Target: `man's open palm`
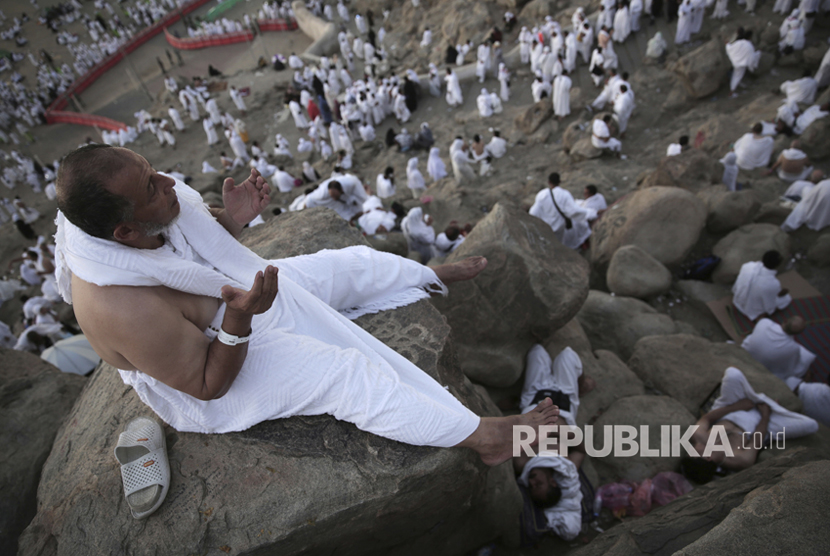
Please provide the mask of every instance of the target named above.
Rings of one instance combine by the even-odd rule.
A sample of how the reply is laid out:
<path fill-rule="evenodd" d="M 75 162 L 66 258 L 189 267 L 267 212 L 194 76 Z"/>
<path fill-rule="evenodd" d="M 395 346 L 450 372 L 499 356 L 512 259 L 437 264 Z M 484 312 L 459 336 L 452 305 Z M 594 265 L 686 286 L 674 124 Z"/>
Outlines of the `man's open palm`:
<path fill-rule="evenodd" d="M 223 184 L 223 202 L 228 215 L 239 225 L 244 226 L 259 215 L 270 203 L 269 186 L 256 169 L 252 169 L 249 177 L 239 185 L 235 185 L 232 178 L 226 178 Z"/>

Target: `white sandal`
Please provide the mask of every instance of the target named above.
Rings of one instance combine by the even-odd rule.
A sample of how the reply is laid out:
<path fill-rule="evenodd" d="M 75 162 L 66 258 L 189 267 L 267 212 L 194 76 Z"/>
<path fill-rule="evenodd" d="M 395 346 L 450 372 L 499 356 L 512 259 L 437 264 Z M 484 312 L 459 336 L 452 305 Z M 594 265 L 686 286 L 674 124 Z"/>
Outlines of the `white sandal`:
<path fill-rule="evenodd" d="M 169 463 L 167 458 L 165 436 L 161 427 L 154 419 L 139 417 L 128 424 L 124 432 L 119 435 L 118 443 L 114 451 L 116 458 L 121 465 L 122 478 L 126 500 L 135 519 L 142 519 L 147 517 L 160 507 L 169 489 L 170 477 Z"/>

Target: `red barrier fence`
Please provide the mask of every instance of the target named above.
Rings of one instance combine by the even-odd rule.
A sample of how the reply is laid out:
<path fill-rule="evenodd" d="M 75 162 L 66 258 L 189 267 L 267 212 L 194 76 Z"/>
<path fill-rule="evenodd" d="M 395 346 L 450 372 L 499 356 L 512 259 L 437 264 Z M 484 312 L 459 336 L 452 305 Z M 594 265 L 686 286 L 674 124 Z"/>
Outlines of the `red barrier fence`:
<path fill-rule="evenodd" d="M 257 25 L 261 31 L 287 31 L 296 30 L 298 27 L 296 20 L 276 19 L 265 19 L 256 21 Z"/>
<path fill-rule="evenodd" d="M 179 39 L 171 34 L 165 29 L 165 37 L 170 45 L 177 49 L 184 50 L 193 50 L 216 46 L 223 46 L 236 43 L 253 41 L 253 33 L 249 31 L 238 32 Z"/>
<path fill-rule="evenodd" d="M 113 131 L 121 129 L 126 129 L 126 124 L 106 117 L 97 115 L 65 111 L 55 111 L 51 110 L 46 113 L 47 123 L 66 123 L 96 127 Z"/>
<path fill-rule="evenodd" d="M 50 118 L 50 113 L 63 111 L 67 106 L 71 95 L 80 93 L 89 87 L 99 78 L 123 59 L 125 55 L 129 54 L 174 23 L 180 20 L 185 15 L 199 8 L 211 0 L 194 0 L 185 6 L 175 11 L 170 13 L 153 25 L 136 34 L 130 41 L 125 44 L 114 54 L 106 58 L 72 83 L 65 92 L 60 95 L 48 108 L 45 115 L 48 123 L 52 123 L 66 120 L 60 120 L 63 116 L 54 117 Z M 84 125 L 98 125 L 96 124 L 80 124 Z M 83 121 L 89 121 L 85 117 Z M 107 119 L 111 122 L 115 121 Z"/>

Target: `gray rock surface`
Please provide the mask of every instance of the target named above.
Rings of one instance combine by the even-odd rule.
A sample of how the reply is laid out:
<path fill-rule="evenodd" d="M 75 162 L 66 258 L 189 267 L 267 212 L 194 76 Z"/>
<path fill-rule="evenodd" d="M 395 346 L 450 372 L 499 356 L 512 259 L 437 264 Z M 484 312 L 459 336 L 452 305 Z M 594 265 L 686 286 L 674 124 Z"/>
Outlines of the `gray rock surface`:
<path fill-rule="evenodd" d="M 812 160 L 822 160 L 830 156 L 827 146 L 830 142 L 830 120 L 826 117 L 815 121 L 803 132 L 799 138 L 801 143 L 801 148 L 808 156 Z"/>
<path fill-rule="evenodd" d="M 705 224 L 707 213 L 702 201 L 686 190 L 675 187 L 651 187 L 632 192 L 608 210 L 593 228 L 591 255 L 592 265 L 599 271 L 604 273 L 614 253 L 623 245 L 637 245 L 667 267 L 682 262 L 696 242 Z"/>
<path fill-rule="evenodd" d="M 671 274 L 667 268 L 641 248 L 635 245 L 622 246 L 615 252 L 610 262 L 606 278 L 609 289 L 618 296 L 634 297 L 640 299 L 646 299 L 666 292 L 670 287 L 672 278 Z"/>
<path fill-rule="evenodd" d="M 810 261 L 818 266 L 823 267 L 830 265 L 830 233 L 825 233 L 820 235 L 813 245 L 809 249 L 807 253 L 808 258 Z"/>
<path fill-rule="evenodd" d="M 700 149 L 688 149 L 679 155 L 663 157 L 657 166 L 643 181 L 640 185 L 641 187 L 664 186 L 676 186 L 685 188 L 693 192 L 721 181 L 723 168 L 716 159 Z"/>
<path fill-rule="evenodd" d="M 718 39 L 706 42 L 701 46 L 682 56 L 676 63 L 671 66 L 670 70 L 678 74 L 688 93 L 695 99 L 703 98 L 714 93 L 724 84 L 731 69 L 730 62 L 726 56 L 723 44 Z"/>
<path fill-rule="evenodd" d="M 606 446 L 604 436 L 604 429 L 622 425 L 636 427 L 636 439 L 641 449 L 644 438 L 640 435 L 642 425 L 648 427 L 648 448 L 660 450 L 661 443 L 660 434 L 662 425 L 678 425 L 682 430 L 695 423 L 696 419 L 682 404 L 667 396 L 642 395 L 623 398 L 616 401 L 594 422 L 593 435 L 593 449 L 600 450 Z M 603 457 L 591 458 L 602 483 L 624 480 L 641 481 L 663 471 L 677 471 L 681 457 L 642 457 L 639 450 L 632 456 L 614 455 L 615 450 L 609 450 L 609 455 Z"/>
<path fill-rule="evenodd" d="M 16 554 L 18 536 L 36 514 L 36 495 L 42 467 L 50 451 L 57 432 L 88 379 L 77 375 L 64 373 L 32 353 L 0 348 L 0 420 L 3 424 L 1 437 L 4 448 L 0 457 L 0 554 Z"/>
<path fill-rule="evenodd" d="M 547 224 L 519 210 L 500 203 L 474 228 L 465 241 L 445 262 L 450 263 L 475 255 L 482 255 L 488 258 L 488 266 L 475 280 L 455 283 L 449 287 L 450 295 L 444 298 L 432 298 L 432 302 L 447 318 L 453 330 L 453 337 L 463 372 L 473 380 L 491 386 L 508 386 L 516 381 L 524 369 L 526 353 L 533 344 L 547 337 L 574 317 L 588 294 L 588 266 L 584 259 L 558 241 Z"/>
<path fill-rule="evenodd" d="M 596 538 L 588 545 L 573 552 L 573 556 L 667 556 L 683 553 L 678 551 L 707 535 L 733 511 L 744 503 L 755 489 L 768 489 L 781 483 L 785 475 L 794 474 L 801 479 L 800 469 L 814 461 L 828 458 L 826 445 L 823 450 L 800 449 L 787 452 L 739 473 L 713 481 L 706 485 L 698 487 L 688 494 L 663 507 L 654 508 L 646 517 L 628 520 L 608 530 Z M 761 547 L 754 546 L 746 551 L 736 547 L 730 550 L 715 547 L 709 550 L 708 555 L 733 554 L 770 554 L 770 547 L 782 547 L 782 553 L 787 553 L 785 539 L 791 539 L 785 531 L 781 531 L 776 539 Z M 824 528 L 814 525 L 811 531 L 805 532 L 804 546 L 799 539 L 793 539 L 795 549 L 791 554 L 822 554 L 823 552 L 811 552 L 811 546 L 823 549 L 826 545 Z M 767 499 L 768 506 L 758 511 L 759 519 L 774 512 L 785 525 L 790 521 L 778 512 L 779 502 L 787 495 L 781 494 L 779 498 Z M 805 510 L 811 506 L 812 495 L 800 496 Z M 815 477 L 816 467 L 808 467 L 807 473 L 823 483 L 824 478 Z M 813 511 L 812 516 L 822 515 Z"/>
<path fill-rule="evenodd" d="M 701 191 L 697 194 L 705 203 L 708 211 L 707 222 L 707 230 L 715 234 L 727 233 L 745 224 L 751 223 L 761 208 L 761 204 L 755 191 L 749 189 L 732 192 L 728 191 L 725 186 L 719 185 Z"/>
<path fill-rule="evenodd" d="M 628 362 L 629 367 L 649 387 L 682 403 L 692 413 L 698 416 L 700 408 L 718 386 L 726 369 L 732 365 L 741 370 L 756 392 L 765 393 L 785 407 L 794 411 L 801 411 L 801 401 L 787 388 L 785 384 L 762 365 L 751 358 L 747 352 L 736 344 L 714 343 L 699 337 L 683 334 L 645 337 L 638 341 Z"/>
<path fill-rule="evenodd" d="M 143 522 L 134 521 L 123 499 L 120 471 L 112 453 L 118 434 L 135 416 L 152 414 L 111 367 L 105 367 L 92 378 L 59 434 L 45 467 L 39 491 L 39 512 L 21 538 L 21 555 L 232 553 L 328 554 L 348 546 L 348 554 L 408 554 L 446 549 L 462 553 L 504 533 L 508 538 L 516 532 L 519 496 L 509 464 L 487 469 L 472 450 L 408 446 L 360 431 L 355 426 L 327 416 L 300 417 L 264 422 L 244 432 L 219 435 L 184 433 L 165 428 L 172 476 L 170 492 L 158 512 Z M 425 370 L 480 415 L 498 415 L 498 410 L 482 391 L 473 387 L 458 369 L 446 321 L 426 300 L 397 310 L 363 317 L 357 323 Z M 295 241 L 309 253 L 346 241 L 329 237 L 339 218 L 329 211 L 303 211 L 292 222 L 302 230 L 319 230 L 314 237 L 304 237 L 279 219 L 253 229 L 246 240 L 261 256 L 280 257 L 296 253 Z"/>
<path fill-rule="evenodd" d="M 763 223 L 757 224 L 746 224 L 735 230 L 719 241 L 714 247 L 712 253 L 722 259 L 714 271 L 712 277 L 713 282 L 721 284 L 732 284 L 737 277 L 741 267 L 744 263 L 752 261 L 760 261 L 764 253 L 773 249 L 778 251 L 786 262 L 791 256 L 790 240 L 788 235 L 777 226 Z"/>
<path fill-rule="evenodd" d="M 520 132 L 527 135 L 531 135 L 544 123 L 552 117 L 553 113 L 552 103 L 549 98 L 541 100 L 537 103 L 529 105 L 515 120 L 515 125 Z"/>
<path fill-rule="evenodd" d="M 708 556 L 714 553 L 745 554 L 757 554 L 769 551 L 773 546 L 794 554 L 819 556 L 825 554 L 830 546 L 830 533 L 824 523 L 823 516 L 830 515 L 830 461 L 824 460 L 809 463 L 786 472 L 780 481 L 773 485 L 760 485 L 746 495 L 742 504 L 731 511 L 723 521 L 701 538 L 678 552 L 676 556 Z"/>
<path fill-rule="evenodd" d="M 629 297 L 615 296 L 596 290 L 591 290 L 586 301 L 577 314 L 578 319 L 588 337 L 593 348 L 608 350 L 614 353 L 624 361 L 629 359 L 638 340 L 642 337 L 656 335 L 670 335 L 680 332 L 676 323 L 668 316 L 659 312 L 643 301 Z"/>

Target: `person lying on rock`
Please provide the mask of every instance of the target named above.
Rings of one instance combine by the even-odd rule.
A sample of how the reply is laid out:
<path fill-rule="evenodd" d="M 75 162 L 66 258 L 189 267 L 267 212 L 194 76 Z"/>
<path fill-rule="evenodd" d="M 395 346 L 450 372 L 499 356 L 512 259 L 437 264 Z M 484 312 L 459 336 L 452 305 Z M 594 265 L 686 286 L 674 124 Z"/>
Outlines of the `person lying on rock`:
<path fill-rule="evenodd" d="M 243 430 L 263 421 L 298 415 L 330 414 L 369 432 L 412 445 L 472 447 L 487 465 L 495 465 L 511 458 L 513 425 L 537 426 L 557 422 L 558 409 L 547 398 L 523 416 L 479 418 L 423 371 L 349 320 L 364 314 L 403 306 L 438 292 L 446 293 L 445 284 L 475 278 L 488 263 L 480 256 L 431 269 L 406 259 L 361 246 L 272 261 L 261 259 L 234 238 L 270 203 L 269 187 L 256 170 L 238 187 L 229 177 L 223 184 L 224 209 L 208 211 L 197 191 L 155 170 L 147 160 L 128 149 L 92 144 L 69 153 L 61 164 L 58 181 L 57 277 L 62 296 L 74 306 L 77 320 L 96 352 L 119 371 L 123 380 L 166 422 L 179 431 L 218 433 Z"/>
<path fill-rule="evenodd" d="M 533 458 L 523 454 L 513 460 L 519 483 L 529 491 L 529 496 L 536 506 L 543 509 L 551 531 L 565 540 L 572 540 L 580 533 L 582 524 L 581 504 L 582 496 L 578 470 L 585 458 L 584 444 L 569 448 L 566 455 L 557 441 L 555 451 L 541 452 Z M 537 344 L 532 347 L 528 354 L 523 387 L 520 400 L 520 409 L 524 412 L 531 411 L 538 401 L 549 398 L 558 404 L 560 422 L 576 427 L 576 418 L 580 396 L 590 392 L 595 386 L 594 380 L 582 373 L 582 362 L 574 350 L 567 346 L 553 361 L 543 346 Z"/>
<path fill-rule="evenodd" d="M 687 478 L 701 484 L 712 479 L 719 467 L 731 471 L 743 470 L 754 464 L 764 444 L 772 437 L 778 439 L 778 435 L 785 435 L 786 439 L 795 439 L 818 431 L 818 423 L 812 418 L 787 410 L 763 393 L 756 393 L 742 372 L 734 367 L 728 367 L 724 373 L 719 397 L 715 400 L 711 411 L 702 416 L 696 423 L 699 427 L 691 437 L 691 444 L 700 457 L 687 457 L 682 463 L 682 471 Z M 717 425 L 722 427 L 733 453 L 730 457 L 722 450 L 714 450 L 707 456 L 702 455 Z"/>

